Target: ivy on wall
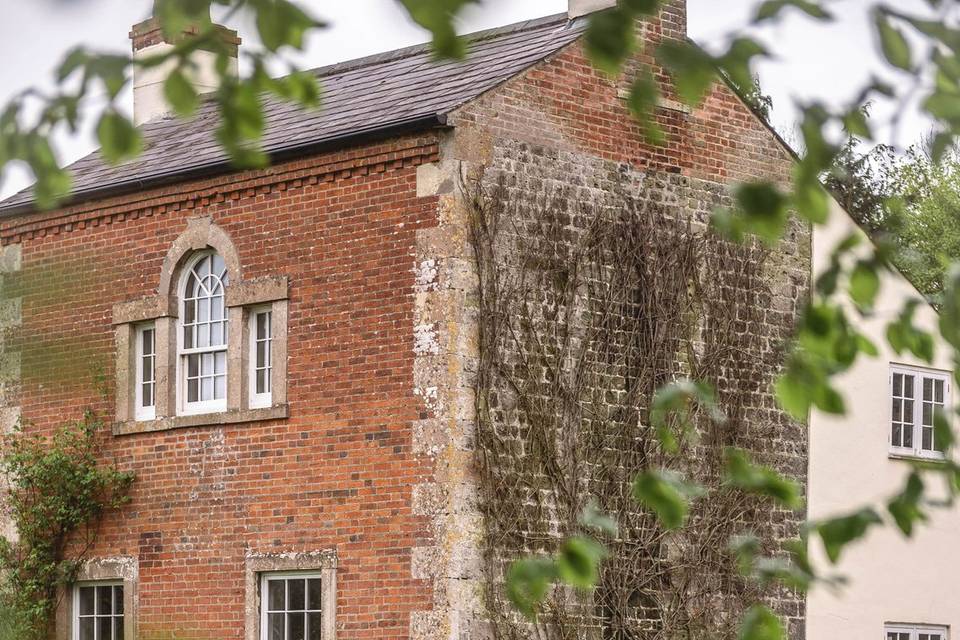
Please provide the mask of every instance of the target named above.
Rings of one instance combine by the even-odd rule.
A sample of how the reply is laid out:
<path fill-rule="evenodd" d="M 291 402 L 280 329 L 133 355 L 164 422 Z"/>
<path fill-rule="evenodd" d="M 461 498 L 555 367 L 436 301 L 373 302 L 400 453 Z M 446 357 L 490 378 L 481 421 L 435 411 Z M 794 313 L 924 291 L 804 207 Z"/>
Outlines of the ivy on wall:
<path fill-rule="evenodd" d="M 100 521 L 108 513 L 127 504 L 134 475 L 98 462 L 99 438 L 103 424 L 93 413 L 87 412 L 82 420 L 61 428 L 48 437 L 29 431 L 21 424 L 4 440 L 0 466 L 5 482 L 4 507 L 16 530 L 16 539 L 0 538 L 0 609 L 9 628 L 0 630 L 2 640 L 45 640 L 49 635 L 60 596 L 73 581 L 95 538 Z"/>

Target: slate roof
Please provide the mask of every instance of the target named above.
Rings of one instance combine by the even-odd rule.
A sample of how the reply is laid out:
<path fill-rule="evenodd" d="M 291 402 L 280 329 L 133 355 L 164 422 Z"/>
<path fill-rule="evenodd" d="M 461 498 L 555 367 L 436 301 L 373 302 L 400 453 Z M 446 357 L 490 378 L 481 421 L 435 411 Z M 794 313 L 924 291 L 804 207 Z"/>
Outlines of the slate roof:
<path fill-rule="evenodd" d="M 267 126 L 262 142 L 264 149 L 277 158 L 301 155 L 366 136 L 384 136 L 443 124 L 446 114 L 568 45 L 582 35 L 586 25 L 584 20 L 568 22 L 566 14 L 557 15 L 467 35 L 469 53 L 464 61 L 434 61 L 429 45 L 420 45 L 315 69 L 323 88 L 322 108 L 310 112 L 274 97 L 265 98 Z M 207 100 L 189 122 L 167 116 L 144 125 L 145 150 L 138 158 L 118 166 L 110 166 L 96 151 L 71 165 L 74 182 L 71 203 L 112 194 L 229 170 L 228 158 L 213 136 L 219 119 L 215 103 Z M 32 192 L 28 188 L 0 203 L 0 214 L 9 215 L 32 209 Z"/>

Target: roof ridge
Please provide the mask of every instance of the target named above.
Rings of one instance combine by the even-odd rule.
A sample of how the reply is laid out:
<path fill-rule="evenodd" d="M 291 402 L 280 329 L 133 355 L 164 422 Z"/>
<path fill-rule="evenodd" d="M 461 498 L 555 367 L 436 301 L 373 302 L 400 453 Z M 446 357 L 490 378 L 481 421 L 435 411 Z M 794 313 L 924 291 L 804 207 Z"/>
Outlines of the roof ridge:
<path fill-rule="evenodd" d="M 403 59 L 424 53 L 431 48 L 430 41 L 413 45 L 309 69 L 305 71 L 323 77 L 359 69 L 376 64 Z M 565 24 L 569 23 L 566 12 L 537 18 L 460 35 L 459 37 L 470 44 L 513 33 L 517 33 L 556 24 Z"/>

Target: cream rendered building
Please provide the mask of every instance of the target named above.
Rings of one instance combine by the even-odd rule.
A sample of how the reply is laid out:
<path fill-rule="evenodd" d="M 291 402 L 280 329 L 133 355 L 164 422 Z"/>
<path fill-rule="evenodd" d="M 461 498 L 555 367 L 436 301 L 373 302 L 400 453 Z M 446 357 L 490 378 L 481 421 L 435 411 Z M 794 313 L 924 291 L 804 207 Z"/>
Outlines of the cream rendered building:
<path fill-rule="evenodd" d="M 880 348 L 879 358 L 862 358 L 839 382 L 847 404 L 847 416 L 833 417 L 814 411 L 810 419 L 809 484 L 809 517 L 814 520 L 844 514 L 871 503 L 884 511 L 887 498 L 902 486 L 908 474 L 910 457 L 932 457 L 931 431 L 925 428 L 931 406 L 941 400 L 949 405 L 952 389 L 949 350 L 938 341 L 933 367 L 921 363 L 907 354 L 896 355 L 886 343 L 885 330 L 908 299 L 921 297 L 911 284 L 896 272 L 884 276 L 874 316 L 860 322 L 860 330 Z M 874 528 L 863 541 L 847 549 L 835 570 L 848 578 L 850 583 L 834 592 L 818 587 L 808 597 L 807 640 L 853 639 L 858 640 L 945 640 L 960 633 L 960 599 L 953 586 L 960 572 L 960 508 L 935 511 L 928 523 L 921 525 L 910 540 L 905 538 L 894 525 Z M 851 233 L 862 233 L 846 213 L 836 205 L 828 225 L 813 232 L 813 267 L 815 276 L 828 268 L 833 248 Z M 914 325 L 936 333 L 938 317 L 931 307 L 922 303 L 916 310 Z M 821 548 L 812 549 L 822 567 L 827 565 Z M 929 481 L 927 490 L 936 493 L 941 485 Z"/>

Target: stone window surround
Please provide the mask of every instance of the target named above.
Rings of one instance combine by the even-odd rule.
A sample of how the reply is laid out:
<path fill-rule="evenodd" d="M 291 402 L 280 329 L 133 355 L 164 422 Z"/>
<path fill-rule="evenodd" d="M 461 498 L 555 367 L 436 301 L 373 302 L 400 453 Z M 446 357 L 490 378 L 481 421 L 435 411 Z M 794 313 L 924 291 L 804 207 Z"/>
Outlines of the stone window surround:
<path fill-rule="evenodd" d="M 269 573 L 300 572 L 315 571 L 321 574 L 322 602 L 322 637 L 326 640 L 336 640 L 336 619 L 337 593 L 336 578 L 338 563 L 336 550 L 323 551 L 282 553 L 247 553 L 245 565 L 245 605 L 244 610 L 245 640 L 260 640 L 261 610 L 260 593 L 261 575 Z"/>
<path fill-rule="evenodd" d="M 82 564 L 76 578 L 76 583 L 97 582 L 122 582 L 124 591 L 124 638 L 136 638 L 136 621 L 138 605 L 138 595 L 137 590 L 139 568 L 137 558 L 128 556 L 91 559 Z M 56 615 L 56 640 L 72 640 L 74 636 L 74 608 L 73 588 L 71 587 L 60 599 Z"/>
<path fill-rule="evenodd" d="M 288 283 L 286 276 L 273 276 L 244 280 L 238 253 L 229 236 L 208 217 L 189 219 L 187 230 L 173 243 L 164 260 L 157 294 L 113 305 L 116 353 L 116 420 L 112 433 L 119 435 L 160 431 L 188 427 L 231 424 L 288 417 L 286 386 Z M 176 345 L 179 308 L 177 289 L 183 266 L 196 251 L 216 250 L 225 262 L 231 280 L 226 292 L 227 318 L 233 329 L 229 332 L 227 356 L 227 410 L 215 413 L 178 416 L 177 406 L 178 366 Z M 273 352 L 272 403 L 270 407 L 251 408 L 249 395 L 249 312 L 251 308 L 269 306 L 273 314 Z M 155 330 L 155 419 L 137 421 L 135 415 L 136 328 L 145 323 L 153 323 Z"/>

